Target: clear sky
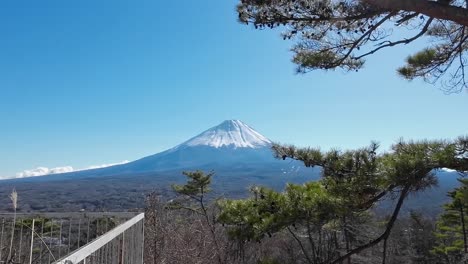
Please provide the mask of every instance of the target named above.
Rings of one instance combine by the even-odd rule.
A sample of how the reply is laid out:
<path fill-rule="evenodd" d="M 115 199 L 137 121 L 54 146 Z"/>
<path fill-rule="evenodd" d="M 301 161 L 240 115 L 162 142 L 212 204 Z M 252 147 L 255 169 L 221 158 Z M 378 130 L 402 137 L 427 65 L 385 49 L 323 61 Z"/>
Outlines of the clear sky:
<path fill-rule="evenodd" d="M 341 70 L 295 75 L 289 49 L 292 43 L 281 39 L 279 31 L 259 30 L 237 23 L 234 0 L 176 1 L 142 0 L 20 1 L 1 1 L 0 13 L 0 177 L 10 177 L 23 170 L 44 167 L 72 166 L 77 168 L 136 159 L 165 150 L 227 119 L 240 119 L 274 141 L 305 146 L 338 147 L 344 149 L 363 146 L 376 139 L 387 147 L 399 138 L 418 139 L 452 138 L 468 133 L 468 92 L 445 96 L 438 88 L 420 81 L 407 82 L 396 75 L 395 70 L 412 51 L 408 47 L 389 50 L 370 59 L 363 71 L 345 74 Z"/>

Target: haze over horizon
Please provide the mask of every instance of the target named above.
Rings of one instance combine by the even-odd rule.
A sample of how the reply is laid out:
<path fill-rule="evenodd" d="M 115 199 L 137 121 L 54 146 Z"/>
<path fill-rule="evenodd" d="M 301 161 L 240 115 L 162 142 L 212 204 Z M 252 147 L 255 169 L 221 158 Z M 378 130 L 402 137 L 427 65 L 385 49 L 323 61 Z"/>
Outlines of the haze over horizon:
<path fill-rule="evenodd" d="M 0 85 L 2 93 L 0 97 L 0 178 L 13 177 L 18 173 L 41 167 L 50 169 L 60 167 L 86 168 L 133 160 L 168 149 L 227 119 L 240 119 L 271 140 L 303 146 L 320 146 L 324 149 L 335 147 L 346 149 L 366 146 L 372 139 L 381 142 L 383 150 L 400 138 L 411 139 L 429 139 L 452 138 L 467 134 L 468 94 L 464 91 L 458 94 L 446 95 L 436 87 L 421 81 L 408 82 L 397 76 L 395 70 L 412 51 L 405 47 L 393 49 L 370 58 L 362 72 L 317 71 L 302 75 L 294 74 L 295 65 L 291 64 L 291 42 L 282 40 L 278 31 L 258 31 L 237 22 L 235 8 L 236 0 L 222 1 L 209 0 L 206 4 L 144 1 L 130 4 L 126 1 L 93 1 L 67 2 L 47 0 L 43 1 L 5 2 L 0 12 L 0 31 L 3 37 L 0 43 Z"/>

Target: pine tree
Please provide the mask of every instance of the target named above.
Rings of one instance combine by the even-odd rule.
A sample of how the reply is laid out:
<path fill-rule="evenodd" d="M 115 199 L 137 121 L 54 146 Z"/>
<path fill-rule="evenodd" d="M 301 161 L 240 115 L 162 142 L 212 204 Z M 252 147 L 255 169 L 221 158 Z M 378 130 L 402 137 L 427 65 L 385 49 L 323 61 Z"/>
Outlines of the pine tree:
<path fill-rule="evenodd" d="M 340 68 L 350 71 L 356 71 L 362 68 L 366 58 L 384 49 L 411 44 L 417 40 L 424 39 L 428 45 L 421 51 L 408 57 L 405 65 L 398 69 L 398 73 L 407 79 L 421 78 L 431 83 L 438 83 L 447 91 L 459 91 L 468 87 L 465 68 L 467 61 L 468 39 L 468 10 L 467 1 L 461 0 L 335 0 L 241 0 L 237 8 L 240 21 L 260 29 L 280 27 L 284 27 L 283 39 L 293 39 L 296 43 L 292 49 L 294 53 L 293 61 L 298 65 L 297 72 L 302 73 L 318 69 L 326 70 Z"/>
<path fill-rule="evenodd" d="M 466 226 L 468 218 L 468 179 L 459 179 L 461 186 L 448 194 L 452 201 L 444 206 L 444 213 L 440 216 L 436 226 L 437 228 L 435 235 L 437 239 L 436 245 L 432 251 L 432 253 L 438 255 L 448 263 L 457 263 L 468 253 L 467 234 Z"/>
<path fill-rule="evenodd" d="M 206 196 L 210 191 L 211 178 L 215 173 L 206 173 L 199 171 L 187 172 L 182 172 L 187 178 L 186 184 L 182 185 L 173 185 L 172 188 L 178 194 L 182 196 L 183 200 L 175 200 L 169 205 L 173 209 L 183 209 L 188 210 L 202 217 L 208 227 L 215 248 L 217 261 L 220 264 L 224 263 L 223 257 L 216 233 L 216 226 L 213 220 L 215 218 L 210 214 L 209 209 L 206 204 Z"/>
<path fill-rule="evenodd" d="M 405 200 L 410 195 L 424 190 L 436 184 L 435 170 L 446 167 L 464 171 L 468 171 L 468 138 L 460 138 L 450 142 L 444 141 L 400 142 L 392 146 L 392 150 L 384 153 L 378 153 L 378 144 L 373 143 L 367 148 L 342 152 L 335 150 L 324 152 L 318 149 L 299 149 L 292 146 L 275 145 L 274 150 L 277 156 L 283 159 L 290 158 L 302 161 L 307 167 L 318 166 L 322 167 L 322 176 L 320 180 L 300 185 L 288 184 L 282 193 L 266 188 L 253 188 L 251 198 L 239 200 L 225 200 L 220 203 L 222 210 L 218 220 L 228 226 L 230 236 L 241 241 L 261 241 L 264 237 L 273 235 L 278 232 L 288 232 L 302 249 L 306 263 L 351 263 L 351 257 L 371 247 L 382 245 L 382 263 L 385 263 L 387 242 Z M 371 209 L 383 199 L 391 199 L 395 201 L 395 205 L 383 227 L 375 231 L 375 224 L 371 219 Z"/>

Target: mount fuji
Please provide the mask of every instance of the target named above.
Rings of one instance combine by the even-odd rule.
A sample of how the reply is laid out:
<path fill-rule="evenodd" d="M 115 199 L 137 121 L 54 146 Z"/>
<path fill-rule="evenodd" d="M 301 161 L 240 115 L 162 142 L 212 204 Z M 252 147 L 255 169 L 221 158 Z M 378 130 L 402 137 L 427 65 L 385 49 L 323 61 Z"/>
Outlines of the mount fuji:
<path fill-rule="evenodd" d="M 216 126 L 211 128 L 175 147 L 160 153 L 109 169 L 127 173 L 136 172 L 177 170 L 192 169 L 214 169 L 240 167 L 263 165 L 270 163 L 281 163 L 274 159 L 271 149 L 272 142 L 249 126 L 238 120 L 227 120 Z"/>
<path fill-rule="evenodd" d="M 271 148 L 273 142 L 262 135 L 246 124 L 239 120 L 226 120 L 220 124 L 207 130 L 183 143 L 165 151 L 127 163 L 104 168 L 88 170 L 59 174 L 45 176 L 40 178 L 46 180 L 72 178 L 78 178 L 96 176 L 113 176 L 151 174 L 152 173 L 174 171 L 193 170 L 197 169 L 219 171 L 258 170 L 267 168 L 276 169 L 280 173 L 293 167 L 297 169 L 300 163 L 296 162 L 283 162 L 274 158 Z"/>
<path fill-rule="evenodd" d="M 211 128 L 188 140 L 168 150 L 127 163 L 101 168 L 26 178 L 0 181 L 0 192 L 7 193 L 14 187 L 19 193 L 23 193 L 23 201 L 29 205 L 25 207 L 31 210 L 68 210 L 85 208 L 91 210 L 102 207 L 122 210 L 142 206 L 144 194 L 152 190 L 169 195 L 171 184 L 185 182 L 182 171 L 198 170 L 211 171 L 215 173 L 212 182 L 214 194 L 231 197 L 238 197 L 246 195 L 250 186 L 255 185 L 267 186 L 278 190 L 283 189 L 287 182 L 300 183 L 316 179 L 320 176 L 320 168 L 305 168 L 302 163 L 295 161 L 285 161 L 274 158 L 271 148 L 273 142 L 240 120 L 227 120 Z M 48 197 L 57 197 L 53 201 L 37 198 L 42 197 L 44 193 L 48 193 Z M 0 196 L 0 204 L 4 200 Z M 105 202 L 100 201 L 105 196 Z"/>
<path fill-rule="evenodd" d="M 109 167 L 27 178 L 0 181 L 0 193 L 8 193 L 14 188 L 20 193 L 22 210 L 45 211 L 108 210 L 127 210 L 133 208 L 141 208 L 144 204 L 144 195 L 154 190 L 166 197 L 171 197 L 170 184 L 182 183 L 186 180 L 181 171 L 200 170 L 215 172 L 212 182 L 213 195 L 232 198 L 245 197 L 250 186 L 256 185 L 265 186 L 279 190 L 284 189 L 286 183 L 301 183 L 318 179 L 320 175 L 320 168 L 305 168 L 303 164 L 297 161 L 286 161 L 275 159 L 271 150 L 272 142 L 240 120 L 227 120 L 168 150 L 130 162 Z M 456 172 L 442 171 L 438 173 L 439 188 L 431 189 L 412 198 L 407 201 L 408 208 L 418 208 L 427 212 L 439 212 L 441 204 L 447 200 L 446 192 L 458 185 Z M 8 195 L 0 196 L 0 211 L 10 209 Z M 427 205 L 427 200 L 434 201 Z"/>

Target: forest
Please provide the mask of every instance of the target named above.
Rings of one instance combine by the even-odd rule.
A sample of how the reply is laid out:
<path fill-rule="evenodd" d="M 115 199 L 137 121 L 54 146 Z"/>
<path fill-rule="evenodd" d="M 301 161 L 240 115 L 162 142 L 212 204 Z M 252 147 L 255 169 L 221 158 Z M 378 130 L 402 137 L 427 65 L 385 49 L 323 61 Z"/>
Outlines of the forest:
<path fill-rule="evenodd" d="M 381 152 L 377 143 L 361 149 L 346 151 L 333 150 L 326 152 L 311 148 L 299 149 L 292 146 L 274 145 L 273 149 L 278 159 L 294 159 L 302 161 L 308 167 L 319 166 L 323 169 L 321 179 L 300 185 L 289 184 L 280 192 L 261 187 L 253 187 L 249 198 L 234 200 L 210 196 L 210 184 L 213 174 L 200 171 L 184 172 L 187 180 L 186 184 L 172 186 L 178 197 L 167 202 L 155 192 L 147 196 L 146 217 L 146 263 L 366 263 L 464 263 L 468 249 L 466 228 L 468 197 L 468 180 L 462 178 L 468 169 L 468 138 L 460 137 L 451 141 L 401 141 L 393 145 L 389 151 Z M 449 193 L 450 202 L 445 205 L 443 213 L 435 219 L 428 216 L 423 212 L 411 211 L 407 214 L 401 213 L 401 208 L 409 197 L 437 184 L 436 171 L 443 168 L 450 168 L 460 172 L 460 186 Z M 374 210 L 384 201 L 391 201 L 393 207 L 383 214 Z"/>

